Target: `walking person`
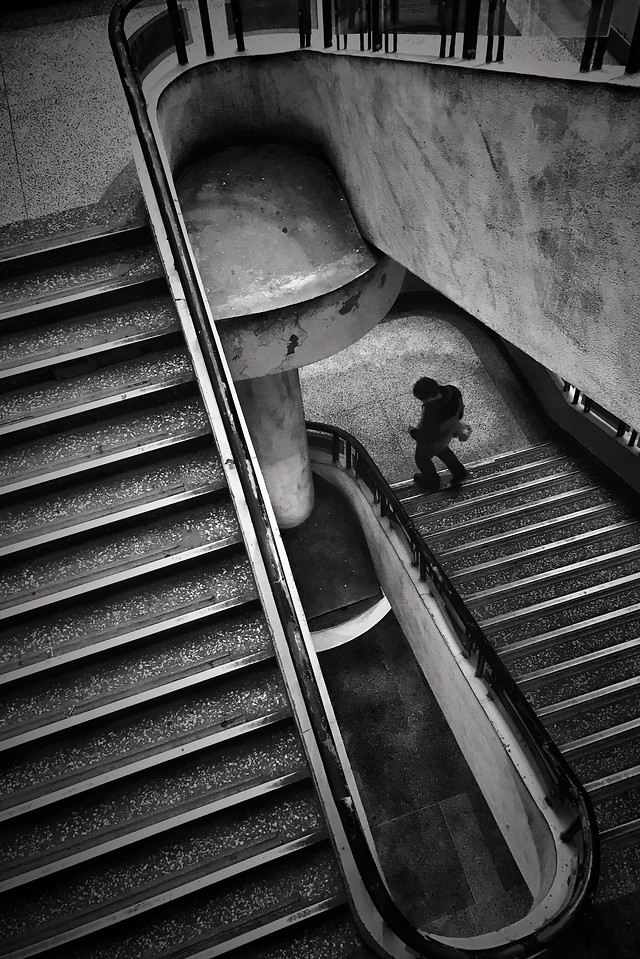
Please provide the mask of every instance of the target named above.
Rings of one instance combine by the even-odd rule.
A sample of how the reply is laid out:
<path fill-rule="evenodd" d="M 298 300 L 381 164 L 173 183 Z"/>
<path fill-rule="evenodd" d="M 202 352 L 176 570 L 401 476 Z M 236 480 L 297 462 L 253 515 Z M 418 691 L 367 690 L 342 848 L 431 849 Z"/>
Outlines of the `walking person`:
<path fill-rule="evenodd" d="M 463 420 L 464 406 L 460 390 L 452 385 L 441 386 L 430 377 L 422 377 L 413 385 L 412 393 L 422 404 L 422 411 L 418 427 L 409 429 L 409 433 L 416 443 L 415 460 L 419 470 L 414 476 L 414 481 L 420 488 L 436 491 L 440 488 L 440 479 L 433 461 L 434 456 L 441 460 L 452 474 L 451 486 L 459 485 L 468 472 L 449 446 L 452 439 L 456 438 L 463 442 L 468 439 L 472 431 L 470 425 Z"/>

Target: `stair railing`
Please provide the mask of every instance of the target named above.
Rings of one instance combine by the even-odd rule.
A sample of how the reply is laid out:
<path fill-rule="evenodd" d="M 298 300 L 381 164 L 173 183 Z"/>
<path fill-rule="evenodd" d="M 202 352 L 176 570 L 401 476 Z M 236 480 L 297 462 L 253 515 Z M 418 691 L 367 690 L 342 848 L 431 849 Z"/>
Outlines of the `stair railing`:
<path fill-rule="evenodd" d="M 546 773 L 550 799 L 569 799 L 579 811 L 578 819 L 571 828 L 571 835 L 582 829 L 585 847 L 581 879 L 583 894 L 595 883 L 599 860 L 597 841 L 597 824 L 590 798 L 497 653 L 393 490 L 362 444 L 352 435 L 343 429 L 314 421 L 306 421 L 311 441 L 319 435 L 329 438 L 333 463 L 342 465 L 367 485 L 382 514 L 402 532 L 410 548 L 413 565 L 418 568 L 420 580 L 430 584 L 446 613 L 467 658 L 475 657 L 475 675 L 485 680 L 492 693 L 500 702 Z"/>
<path fill-rule="evenodd" d="M 324 700 L 317 686 L 303 628 L 293 598 L 295 586 L 283 561 L 251 453 L 251 444 L 217 336 L 213 332 L 186 231 L 179 216 L 150 120 L 141 84 L 134 68 L 125 29 L 126 15 L 142 0 L 118 0 L 110 13 L 109 38 L 151 187 L 194 327 L 254 530 L 283 633 L 286 637 L 329 785 L 348 842 L 363 882 L 378 914 L 396 937 L 419 956 L 448 959 L 472 956 L 476 959 L 510 959 L 538 953 L 542 941 L 556 935 L 572 922 L 576 911 L 595 882 L 595 844 L 585 823 L 586 855 L 578 885 L 579 893 L 544 929 L 515 941 L 487 948 L 467 950 L 451 946 L 420 931 L 405 917 L 391 896 L 362 823 L 343 768 Z M 385 501 L 392 505 L 392 495 L 387 486 Z M 364 449 L 357 454 L 364 460 Z"/>

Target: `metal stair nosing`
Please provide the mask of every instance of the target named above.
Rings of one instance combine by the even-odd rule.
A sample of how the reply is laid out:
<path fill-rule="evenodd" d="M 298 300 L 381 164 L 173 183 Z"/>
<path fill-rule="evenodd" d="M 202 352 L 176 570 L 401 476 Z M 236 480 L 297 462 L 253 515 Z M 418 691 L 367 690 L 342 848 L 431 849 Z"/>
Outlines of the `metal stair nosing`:
<path fill-rule="evenodd" d="M 585 787 L 589 795 L 593 802 L 603 801 L 611 796 L 627 791 L 640 785 L 640 764 L 619 771 L 586 784 Z"/>
<path fill-rule="evenodd" d="M 235 952 L 258 941 L 295 927 L 346 904 L 348 900 L 345 892 L 339 892 L 311 905 L 304 906 L 282 917 L 260 925 L 256 925 L 216 945 L 206 946 L 196 952 L 189 951 L 189 959 L 214 959 L 219 956 Z"/>
<path fill-rule="evenodd" d="M 640 817 L 627 822 L 600 830 L 599 835 L 601 844 L 616 848 L 621 848 L 628 845 L 635 845 L 640 839 Z"/>
<path fill-rule="evenodd" d="M 474 519 L 470 519 L 451 526 L 436 530 L 429 529 L 428 521 L 433 514 L 423 514 L 425 522 L 416 525 L 428 535 L 430 541 L 437 543 L 451 536 L 473 529 L 478 529 L 500 522 L 506 522 L 515 517 L 539 512 L 545 508 L 579 498 L 588 493 L 599 490 L 597 485 L 567 491 L 539 500 L 529 502 Z M 471 541 L 449 549 L 437 549 L 441 556 L 451 556 L 500 541 L 521 537 L 526 534 L 551 525 L 552 520 L 547 520 L 513 530 L 502 531 L 480 540 Z M 459 506 L 471 506 L 477 501 L 469 500 Z M 565 515 L 557 519 L 558 524 L 565 521 Z M 414 524 L 417 518 L 412 517 Z"/>
<path fill-rule="evenodd" d="M 158 345 L 162 341 L 180 332 L 179 322 L 175 321 L 172 325 L 168 325 L 163 329 L 149 332 L 145 331 L 102 342 L 92 344 L 85 347 L 54 354 L 41 354 L 35 359 L 24 358 L 13 365 L 6 365 L 0 366 L 0 380 L 21 376 L 53 366 L 60 366 L 107 353 L 115 353 L 133 346 L 144 344 Z"/>
<path fill-rule="evenodd" d="M 422 512 L 409 514 L 414 522 L 420 517 L 424 517 L 426 520 L 454 514 L 467 507 L 487 504 L 508 499 L 519 494 L 528 492 L 560 482 L 568 477 L 576 476 L 586 473 L 582 468 L 576 468 L 567 472 L 538 478 L 517 485 L 490 491 L 469 499 L 457 499 L 451 504 L 435 509 L 428 509 Z M 470 483 L 461 488 L 468 490 Z"/>
<path fill-rule="evenodd" d="M 545 448 L 553 449 L 554 445 L 551 441 L 533 445 L 534 446 L 525 447 L 491 456 L 483 460 L 473 462 L 466 465 L 471 470 L 487 467 L 497 463 L 503 462 L 512 459 L 516 460 L 524 454 Z M 390 483 L 391 488 L 397 491 L 406 488 L 410 488 L 415 485 L 411 479 Z M 531 466 L 540 461 L 535 460 L 523 465 Z M 440 475 L 446 475 L 448 471 L 443 469 L 438 471 Z"/>
<path fill-rule="evenodd" d="M 188 732 L 159 748 L 147 749 L 142 755 L 124 757 L 121 763 L 112 763 L 108 769 L 81 777 L 73 777 L 70 781 L 60 782 L 55 789 L 52 782 L 44 794 L 35 785 L 29 794 L 10 806 L 8 801 L 0 807 L 0 822 L 5 822 L 108 784 L 160 766 L 254 732 L 265 727 L 291 719 L 291 707 L 281 707 L 250 719 L 241 714 L 232 714 L 216 725 L 208 727 L 204 733 L 194 737 L 193 733 Z"/>
<path fill-rule="evenodd" d="M 26 532 L 19 538 L 15 538 L 13 542 L 5 543 L 0 537 L 0 559 L 25 553 L 41 547 L 54 546 L 66 540 L 81 538 L 106 527 L 115 528 L 132 520 L 159 514 L 182 504 L 194 504 L 226 489 L 226 482 L 221 480 L 216 482 L 207 484 L 145 501 L 140 501 L 116 511 L 104 513 L 85 520 L 61 526 L 50 528 L 45 532 L 30 535 Z"/>
<path fill-rule="evenodd" d="M 11 874 L 5 879 L 0 879 L 0 893 L 19 887 L 153 838 L 178 828 L 270 794 L 287 786 L 309 778 L 309 767 L 301 766 L 296 770 L 273 778 L 251 783 L 233 791 L 227 790 L 218 798 L 172 810 L 170 814 L 141 826 L 130 821 L 130 831 L 123 832 L 114 837 L 108 838 L 109 833 L 100 835 L 98 842 L 61 847 L 62 858 L 52 858 L 52 852 L 37 857 L 37 861 L 31 860 L 11 864 Z"/>
<path fill-rule="evenodd" d="M 0 485 L 0 496 L 8 496 L 34 489 L 35 487 L 58 484 L 69 478 L 76 477 L 78 473 L 89 473 L 93 470 L 101 470 L 132 459 L 142 459 L 165 450 L 173 451 L 175 447 L 191 445 L 211 435 L 209 426 L 199 429 L 195 429 L 187 433 L 174 434 L 142 444 L 123 448 L 107 454 L 98 454 L 98 456 L 68 463 L 65 466 L 47 470 L 40 473 L 29 473 L 24 477 Z"/>
<path fill-rule="evenodd" d="M 181 374 L 177 374 L 160 381 L 105 394 L 83 402 L 77 402 L 72 405 L 52 407 L 36 416 L 25 414 L 16 419 L 5 421 L 4 425 L 0 424 L 0 436 L 8 436 L 23 433 L 27 433 L 39 428 L 63 421 L 67 422 L 73 419 L 106 410 L 111 413 L 114 406 L 123 406 L 150 396 L 170 392 L 193 381 L 193 373 L 189 371 Z"/>
<path fill-rule="evenodd" d="M 23 747 L 28 744 L 115 715 L 138 706 L 156 702 L 180 692 L 200 686 L 266 661 L 272 660 L 276 654 L 271 650 L 265 649 L 217 664 L 204 669 L 194 669 L 179 677 L 153 686 L 145 686 L 142 690 L 109 700 L 93 706 L 85 702 L 82 709 L 59 719 L 50 719 L 42 725 L 28 724 L 10 729 L 0 730 L 0 753 Z"/>
<path fill-rule="evenodd" d="M 455 582 L 462 582 L 479 574 L 549 553 L 561 552 L 584 543 L 588 543 L 600 538 L 607 538 L 629 527 L 638 526 L 637 519 L 628 519 L 590 530 L 514 553 L 507 554 L 485 562 L 451 572 L 448 577 Z M 590 509 L 540 522 L 531 526 L 508 532 L 504 537 L 499 534 L 466 546 L 455 547 L 454 549 L 441 551 L 440 556 L 445 557 L 471 550 L 477 546 L 487 545 L 529 534 L 539 530 L 548 530 L 556 526 L 565 526 L 602 512 L 608 511 L 616 504 L 606 503 Z"/>
<path fill-rule="evenodd" d="M 614 703 L 640 692 L 640 676 L 635 676 L 630 678 L 545 706 L 536 709 L 538 716 L 547 722 L 555 724 L 567 719 L 586 712 L 593 708 Z"/>
<path fill-rule="evenodd" d="M 631 656 L 635 653 L 640 652 L 640 636 L 630 640 L 546 667 L 542 667 L 517 677 L 516 680 L 520 688 L 524 691 L 536 689 L 572 675 L 584 672 L 595 666 L 603 664 L 607 665 Z"/>
<path fill-rule="evenodd" d="M 566 461 L 570 458 L 562 454 L 558 454 L 544 459 L 538 460 L 528 463 L 515 465 L 511 468 L 493 473 L 484 473 L 478 477 L 472 472 L 464 483 L 464 489 L 473 491 L 475 487 L 480 487 L 488 482 L 500 479 L 519 476 L 534 468 L 550 465 L 559 461 Z M 401 497 L 403 505 L 418 501 L 429 494 L 422 491 Z M 404 488 L 415 486 L 412 479 L 401 483 L 391 484 L 392 489 L 400 491 Z M 468 467 L 471 471 L 485 465 L 490 465 L 496 461 L 491 459 L 486 464 L 478 463 Z M 437 471 L 440 477 L 445 477 L 449 474 L 446 469 Z"/>
<path fill-rule="evenodd" d="M 152 238 L 147 221 L 114 229 L 101 226 L 86 228 L 70 233 L 52 234 L 39 239 L 18 242 L 0 249 L 0 278 L 28 272 L 63 262 L 76 261 L 87 256 L 91 257 L 125 247 L 150 243 Z"/>
<path fill-rule="evenodd" d="M 195 879 L 186 877 L 178 884 L 162 889 L 144 899 L 136 899 L 122 906 L 116 911 L 112 911 L 115 904 L 111 903 L 88 912 L 83 924 L 73 924 L 73 920 L 61 921 L 48 931 L 46 940 L 36 938 L 39 933 L 31 933 L 17 940 L 5 942 L 4 959 L 21 959 L 60 947 L 92 934 L 101 932 L 114 925 L 167 905 L 177 900 L 201 891 L 229 879 L 251 871 L 301 850 L 313 847 L 327 838 L 326 827 L 309 830 L 299 837 L 257 852 L 252 855 L 218 868 L 211 872 L 201 872 Z M 92 912 L 96 914 L 94 918 L 90 918 Z"/>
<path fill-rule="evenodd" d="M 21 602 L 8 601 L 0 610 L 0 620 L 7 620 L 40 611 L 55 604 L 64 603 L 78 598 L 92 592 L 101 591 L 137 578 L 147 577 L 164 569 L 175 567 L 239 545 L 244 541 L 239 530 L 236 534 L 222 536 L 216 541 L 185 549 L 178 548 L 173 552 L 162 551 L 162 557 L 155 556 L 141 563 L 134 562 L 111 573 L 81 581 L 77 581 L 71 586 L 58 588 L 51 592 L 27 599 L 25 594 L 15 598 Z"/>
<path fill-rule="evenodd" d="M 640 582 L 640 571 L 625 576 L 589 587 L 528 606 L 515 609 L 507 613 L 497 615 L 480 621 L 480 627 L 489 634 L 494 630 L 524 622 L 550 611 L 561 609 L 592 598 L 613 595 L 635 582 Z"/>
<path fill-rule="evenodd" d="M 588 735 L 564 744 L 559 747 L 563 755 L 570 761 L 588 756 L 601 750 L 621 745 L 634 738 L 640 733 L 640 716 L 639 716 L 625 722 Z"/>
<path fill-rule="evenodd" d="M 227 612 L 255 602 L 259 596 L 255 588 L 227 599 L 198 606 L 166 619 L 155 620 L 137 628 L 111 635 L 101 641 L 93 641 L 90 645 L 80 641 L 71 647 L 63 646 L 64 652 L 54 653 L 52 648 L 47 654 L 39 654 L 37 658 L 31 657 L 25 664 L 24 659 L 3 664 L 0 673 L 0 686 L 42 675 L 46 671 L 66 665 L 77 663 L 86 658 L 113 650 L 123 646 L 147 639 L 151 636 L 166 633 L 213 618 L 217 618 Z"/>
<path fill-rule="evenodd" d="M 472 608 L 490 598 L 495 598 L 508 595 L 526 588 L 551 581 L 559 582 L 581 573 L 587 572 L 593 568 L 606 568 L 640 553 L 640 542 L 630 546 L 575 562 L 566 566 L 554 567 L 526 577 L 476 591 L 465 595 L 465 602 Z M 539 555 L 542 550 L 534 550 L 531 555 Z"/>
<path fill-rule="evenodd" d="M 516 641 L 498 648 L 499 656 L 508 662 L 521 655 L 567 642 L 576 636 L 586 636 L 608 626 L 613 626 L 629 619 L 640 618 L 640 602 L 617 610 L 613 613 L 604 613 L 588 619 Z"/>
<path fill-rule="evenodd" d="M 145 276 L 131 276 L 127 274 L 110 278 L 106 280 L 90 281 L 60 292 L 8 303 L 6 308 L 0 305 L 0 332 L 11 329 L 19 322 L 33 325 L 74 315 L 82 311 L 104 309 L 106 305 L 119 304 L 133 298 L 139 299 L 145 295 L 151 295 L 166 291 L 166 278 L 159 265 L 155 272 Z"/>

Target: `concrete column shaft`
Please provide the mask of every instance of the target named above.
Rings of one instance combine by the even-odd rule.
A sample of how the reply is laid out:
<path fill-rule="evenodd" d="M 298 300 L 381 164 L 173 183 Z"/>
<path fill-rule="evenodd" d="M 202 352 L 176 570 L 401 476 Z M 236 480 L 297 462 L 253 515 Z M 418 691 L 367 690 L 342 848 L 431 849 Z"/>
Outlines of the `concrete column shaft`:
<path fill-rule="evenodd" d="M 297 526 L 310 515 L 313 505 L 314 493 L 298 370 L 293 370 L 235 382 L 235 384 L 279 526 L 284 529 Z"/>

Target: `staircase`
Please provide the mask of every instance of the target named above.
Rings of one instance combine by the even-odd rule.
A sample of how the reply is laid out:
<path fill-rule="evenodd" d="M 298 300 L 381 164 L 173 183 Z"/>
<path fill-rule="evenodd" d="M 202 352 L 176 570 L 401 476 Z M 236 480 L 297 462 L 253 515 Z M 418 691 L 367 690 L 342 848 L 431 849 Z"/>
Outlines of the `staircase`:
<path fill-rule="evenodd" d="M 640 515 L 632 500 L 596 467 L 552 442 L 498 457 L 474 467 L 467 482 L 457 490 L 443 488 L 438 494 L 422 494 L 412 482 L 397 484 L 396 490 L 409 514 L 590 794 L 598 819 L 603 843 L 611 849 L 640 844 Z"/>
<path fill-rule="evenodd" d="M 2 621 L 0 735 L 0 955 L 15 958 L 50 952 L 68 958 L 224 955 L 242 949 L 242 956 L 360 956 L 364 952 L 346 904 L 344 888 L 279 669 L 228 489 L 154 245 L 145 226 L 115 232 L 101 231 L 5 252 L 0 259 L 1 480 L 0 497 L 0 617 Z"/>

